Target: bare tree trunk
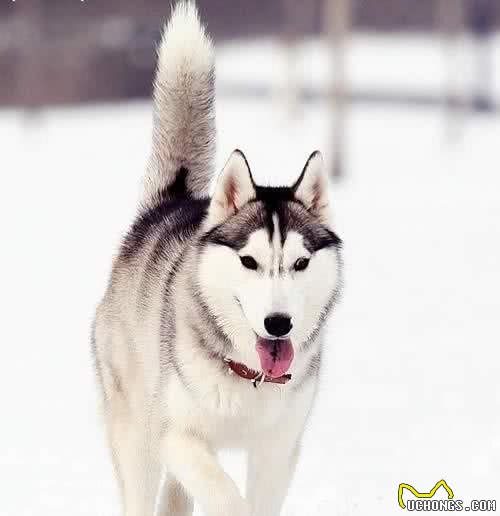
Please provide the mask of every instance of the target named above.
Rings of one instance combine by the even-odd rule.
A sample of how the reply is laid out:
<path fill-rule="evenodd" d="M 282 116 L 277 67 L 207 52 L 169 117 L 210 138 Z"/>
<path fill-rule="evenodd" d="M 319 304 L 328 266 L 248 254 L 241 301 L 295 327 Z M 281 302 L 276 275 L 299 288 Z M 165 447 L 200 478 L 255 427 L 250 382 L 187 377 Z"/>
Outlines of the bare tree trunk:
<path fill-rule="evenodd" d="M 332 53 L 333 80 L 330 95 L 332 118 L 332 147 L 333 155 L 332 174 L 334 178 L 341 178 L 345 172 L 346 136 L 346 126 L 348 114 L 348 102 L 349 88 L 347 78 L 347 70 L 346 55 L 351 33 L 352 9 L 351 0 L 325 0 L 324 13 L 325 30 Z"/>
<path fill-rule="evenodd" d="M 475 108 L 480 111 L 490 111 L 494 108 L 493 91 L 493 79 L 494 75 L 493 70 L 494 65 L 493 54 L 493 45 L 492 36 L 494 29 L 494 20 L 493 3 L 489 0 L 475 0 L 474 9 L 471 13 L 471 29 L 474 36 L 473 46 L 475 71 L 473 89 L 473 104 Z"/>
<path fill-rule="evenodd" d="M 286 66 L 285 72 L 286 76 L 283 85 L 282 98 L 285 102 L 285 107 L 287 112 L 290 117 L 296 117 L 300 111 L 301 92 L 302 88 L 299 74 L 298 73 L 298 60 L 300 48 L 300 44 L 304 31 L 304 27 L 311 21 L 313 12 L 310 2 L 302 0 L 281 0 L 284 20 L 282 35 L 282 39 L 285 50 Z"/>
<path fill-rule="evenodd" d="M 446 111 L 446 132 L 448 139 L 454 140 L 461 134 L 464 122 L 466 106 L 470 103 L 464 82 L 465 72 L 463 68 L 463 48 L 465 44 L 466 28 L 466 11 L 465 0 L 439 0 L 437 6 L 437 19 L 439 31 L 443 38 L 444 46 L 444 54 L 446 74 L 445 83 L 443 87 L 443 101 Z"/>
<path fill-rule="evenodd" d="M 41 2 L 19 2 L 15 5 L 18 29 L 19 27 L 19 37 L 21 42 L 20 47 L 20 56 L 18 60 L 20 64 L 17 69 L 16 78 L 17 82 L 18 96 L 22 103 L 29 108 L 34 109 L 40 107 L 44 99 L 45 89 L 42 54 L 43 48 L 43 14 Z"/>

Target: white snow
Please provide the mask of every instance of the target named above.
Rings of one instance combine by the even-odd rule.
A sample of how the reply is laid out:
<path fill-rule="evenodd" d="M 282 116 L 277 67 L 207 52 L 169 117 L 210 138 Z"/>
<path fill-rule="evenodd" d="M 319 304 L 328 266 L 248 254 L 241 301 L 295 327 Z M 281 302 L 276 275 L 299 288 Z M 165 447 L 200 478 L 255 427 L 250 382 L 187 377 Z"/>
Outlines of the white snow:
<path fill-rule="evenodd" d="M 442 110 L 354 106 L 348 129 L 347 178 L 331 188 L 338 232 L 345 241 L 345 295 L 329 326 L 321 391 L 307 431 L 298 470 L 283 512 L 284 516 L 354 516 L 403 514 L 397 503 L 398 483 L 407 482 L 424 492 L 443 477 L 461 500 L 500 498 L 500 271 L 500 182 L 499 153 L 500 121 L 497 117 L 468 116 L 456 144 L 448 144 Z M 0 208 L 1 244 L 2 357 L 0 361 L 1 450 L 0 514 L 7 516 L 119 516 L 119 506 L 103 434 L 96 412 L 94 384 L 89 347 L 89 329 L 94 307 L 104 290 L 113 253 L 132 216 L 149 147 L 150 107 L 147 103 L 50 110 L 34 115 L 13 111 L 0 112 L 1 170 Z M 290 123 L 278 105 L 266 100 L 220 100 L 218 106 L 219 168 L 235 146 L 244 149 L 257 180 L 278 183 L 295 179 L 309 153 L 318 147 L 330 155 L 328 110 L 321 102 L 305 105 L 302 118 Z M 241 481 L 243 474 L 241 455 L 225 452 L 223 463 Z M 247 58 L 240 54 L 232 60 L 236 66 Z"/>

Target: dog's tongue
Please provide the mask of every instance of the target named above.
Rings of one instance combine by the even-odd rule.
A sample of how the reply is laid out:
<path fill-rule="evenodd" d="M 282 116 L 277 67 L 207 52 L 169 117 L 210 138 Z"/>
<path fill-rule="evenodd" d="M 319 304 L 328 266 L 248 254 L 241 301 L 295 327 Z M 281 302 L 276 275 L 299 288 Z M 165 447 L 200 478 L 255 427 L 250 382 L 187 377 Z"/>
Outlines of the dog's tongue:
<path fill-rule="evenodd" d="M 289 369 L 294 357 L 294 351 L 290 339 L 283 339 L 271 340 L 258 337 L 256 348 L 260 359 L 262 371 L 269 377 L 276 378 L 283 376 Z"/>

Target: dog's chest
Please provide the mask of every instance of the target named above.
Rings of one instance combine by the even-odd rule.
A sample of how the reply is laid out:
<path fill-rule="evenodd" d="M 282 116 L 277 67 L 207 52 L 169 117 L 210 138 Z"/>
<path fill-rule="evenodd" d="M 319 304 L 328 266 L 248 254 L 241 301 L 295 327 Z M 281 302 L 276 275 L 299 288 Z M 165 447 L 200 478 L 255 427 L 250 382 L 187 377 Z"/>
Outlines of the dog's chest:
<path fill-rule="evenodd" d="M 285 423 L 293 426 L 293 418 L 301 419 L 309 411 L 310 396 L 298 395 L 286 386 L 267 384 L 256 388 L 249 382 L 243 380 L 235 382 L 222 382 L 200 390 L 194 396 L 178 382 L 170 384 L 166 406 L 171 415 L 171 419 L 179 429 L 190 429 L 204 436 L 216 445 L 221 447 L 244 446 L 254 441 L 277 425 Z"/>

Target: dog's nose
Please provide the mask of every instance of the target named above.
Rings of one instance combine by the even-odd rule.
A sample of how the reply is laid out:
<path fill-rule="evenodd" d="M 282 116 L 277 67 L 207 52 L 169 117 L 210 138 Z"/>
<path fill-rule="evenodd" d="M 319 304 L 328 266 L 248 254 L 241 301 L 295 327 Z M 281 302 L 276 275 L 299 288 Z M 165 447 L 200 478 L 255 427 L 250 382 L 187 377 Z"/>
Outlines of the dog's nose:
<path fill-rule="evenodd" d="M 267 332 L 271 335 L 276 337 L 280 337 L 285 335 L 289 333 L 293 326 L 291 321 L 291 317 L 286 314 L 276 313 L 272 314 L 264 319 L 264 325 Z"/>

